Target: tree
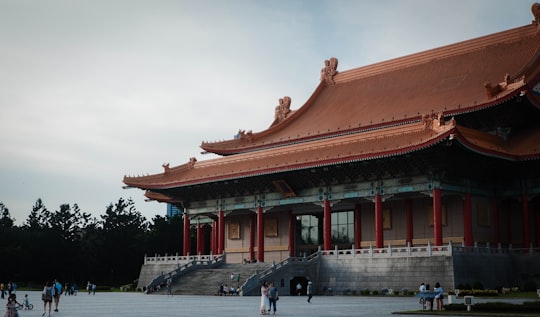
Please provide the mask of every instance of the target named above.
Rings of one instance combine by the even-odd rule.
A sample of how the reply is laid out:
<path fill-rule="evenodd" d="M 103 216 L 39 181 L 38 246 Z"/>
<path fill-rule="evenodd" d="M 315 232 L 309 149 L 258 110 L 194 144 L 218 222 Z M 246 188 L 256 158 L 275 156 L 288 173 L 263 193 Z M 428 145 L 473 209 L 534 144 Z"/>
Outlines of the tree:
<path fill-rule="evenodd" d="M 104 276 L 108 275 L 111 282 L 118 281 L 131 282 L 138 274 L 143 260 L 146 241 L 146 232 L 148 228 L 148 224 L 145 218 L 137 211 L 131 198 L 127 200 L 120 198 L 116 204 L 108 206 L 105 215 L 101 215 L 102 221 L 102 229 L 103 247 L 100 251 L 99 255 L 101 267 L 101 274 Z M 125 266 L 128 262 L 131 266 Z"/>
<path fill-rule="evenodd" d="M 30 213 L 29 217 L 23 225 L 24 228 L 28 229 L 37 230 L 41 230 L 49 227 L 50 212 L 47 209 L 40 198 L 38 198 Z"/>
<path fill-rule="evenodd" d="M 177 252 L 181 253 L 183 249 L 183 220 L 181 216 L 177 215 L 169 218 L 157 215 L 152 219 L 152 223 L 149 227 L 148 235 L 148 250 L 146 250 L 146 254 L 155 254 L 153 253 L 162 254 L 174 254 Z"/>
<path fill-rule="evenodd" d="M 11 217 L 9 210 L 1 201 L 0 204 L 0 228 L 4 229 L 8 229 L 13 227 L 15 219 Z"/>

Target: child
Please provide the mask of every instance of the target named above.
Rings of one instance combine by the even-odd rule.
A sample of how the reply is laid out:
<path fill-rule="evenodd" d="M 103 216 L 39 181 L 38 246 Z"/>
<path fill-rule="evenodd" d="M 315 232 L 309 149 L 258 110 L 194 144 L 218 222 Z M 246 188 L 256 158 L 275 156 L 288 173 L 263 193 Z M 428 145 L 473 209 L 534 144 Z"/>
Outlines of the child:
<path fill-rule="evenodd" d="M 24 301 L 24 308 L 25 310 L 30 309 L 30 305 L 28 297 L 28 294 L 25 294 Z"/>
<path fill-rule="evenodd" d="M 22 306 L 16 299 L 16 295 L 17 294 L 13 293 L 9 295 L 8 300 L 6 304 L 6 311 L 4 315 L 4 317 L 19 317 L 19 315 L 17 309 L 18 306 Z"/>

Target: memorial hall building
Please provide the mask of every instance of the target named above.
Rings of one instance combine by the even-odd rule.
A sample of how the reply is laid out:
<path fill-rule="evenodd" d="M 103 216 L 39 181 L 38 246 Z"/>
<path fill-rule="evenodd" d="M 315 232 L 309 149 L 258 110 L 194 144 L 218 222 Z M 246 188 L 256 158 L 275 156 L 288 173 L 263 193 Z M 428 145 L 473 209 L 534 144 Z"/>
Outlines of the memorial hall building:
<path fill-rule="evenodd" d="M 240 263 L 247 261 L 277 263 L 296 257 L 305 257 L 315 253 L 336 254 L 343 250 L 349 255 L 361 254 L 366 249 L 373 253 L 387 253 L 395 247 L 410 248 L 427 245 L 433 250 L 455 248 L 464 261 L 478 249 L 507 255 L 513 250 L 538 258 L 540 242 L 540 6 L 532 5 L 532 22 L 520 27 L 354 69 L 339 69 L 338 58 L 330 57 L 321 64 L 320 82 L 308 99 L 295 108 L 290 96 L 277 97 L 278 105 L 267 108 L 269 127 L 262 131 L 240 130 L 234 138 L 223 141 L 201 142 L 202 151 L 219 155 L 208 160 L 186 159 L 186 163 L 176 166 L 163 165 L 163 172 L 153 175 L 123 177 L 125 186 L 142 189 L 148 199 L 170 204 L 178 208 L 184 216 L 184 235 L 183 256 L 194 250 L 199 254 L 226 255 L 226 263 Z M 454 268 L 455 279 L 446 283 L 457 283 L 461 270 Z M 189 233 L 197 235 L 196 246 L 191 245 Z"/>

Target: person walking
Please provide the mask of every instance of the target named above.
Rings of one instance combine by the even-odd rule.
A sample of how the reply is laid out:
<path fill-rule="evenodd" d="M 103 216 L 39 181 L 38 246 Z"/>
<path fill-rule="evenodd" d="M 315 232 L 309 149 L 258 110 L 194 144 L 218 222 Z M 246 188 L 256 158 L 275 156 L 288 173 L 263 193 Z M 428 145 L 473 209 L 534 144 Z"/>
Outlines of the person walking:
<path fill-rule="evenodd" d="M 306 293 L 308 297 L 307 302 L 310 303 L 311 303 L 311 301 L 313 294 L 313 283 L 310 281 L 309 280 L 307 287 Z"/>
<path fill-rule="evenodd" d="M 53 289 L 53 296 L 55 307 L 54 311 L 58 313 L 58 309 L 60 297 L 62 293 L 62 284 L 56 279 L 54 280 Z"/>
<path fill-rule="evenodd" d="M 273 306 L 273 313 L 275 316 L 276 312 L 276 307 L 277 301 L 279 298 L 277 288 L 276 288 L 274 283 L 272 282 L 269 287 L 268 292 L 269 306 L 268 311 L 269 313 L 272 309 Z"/>
<path fill-rule="evenodd" d="M 42 315 L 43 316 L 45 316 L 46 312 L 46 308 L 48 304 L 49 309 L 48 310 L 48 316 L 52 315 L 51 314 L 51 309 L 53 298 L 53 285 L 51 282 L 47 281 L 45 284 L 42 294 L 42 300 L 44 304 L 44 311 Z"/>

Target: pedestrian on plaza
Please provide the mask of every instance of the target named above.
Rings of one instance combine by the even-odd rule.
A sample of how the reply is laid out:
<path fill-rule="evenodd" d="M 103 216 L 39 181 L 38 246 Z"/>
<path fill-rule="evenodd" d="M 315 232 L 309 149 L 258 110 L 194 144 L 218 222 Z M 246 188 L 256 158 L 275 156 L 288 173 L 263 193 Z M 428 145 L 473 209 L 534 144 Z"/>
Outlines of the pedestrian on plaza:
<path fill-rule="evenodd" d="M 0 283 L 0 298 L 3 299 L 5 298 L 5 288 L 4 283 Z"/>
<path fill-rule="evenodd" d="M 267 310 L 269 306 L 268 299 L 268 294 L 267 283 L 265 280 L 261 286 L 261 290 L 260 309 L 260 313 L 261 315 L 265 315 L 267 314 Z"/>
<path fill-rule="evenodd" d="M 4 316 L 5 317 L 19 317 L 18 311 L 17 310 L 18 306 L 22 306 L 23 305 L 16 301 L 16 295 L 17 294 L 13 293 L 12 294 L 8 296 L 8 300 L 6 304 L 6 310 Z"/>
<path fill-rule="evenodd" d="M 56 278 L 54 281 L 53 298 L 55 306 L 54 312 L 58 312 L 58 308 L 61 294 L 62 294 L 62 285 Z"/>
<path fill-rule="evenodd" d="M 53 298 L 53 289 L 54 287 L 52 282 L 47 281 L 45 284 L 42 294 L 42 300 L 44 304 L 44 311 L 42 315 L 43 316 L 45 316 L 46 312 L 46 308 L 48 304 L 49 307 L 48 311 L 48 315 L 49 317 L 51 313 L 51 309 Z"/>
<path fill-rule="evenodd" d="M 268 292 L 269 306 L 268 311 L 270 314 L 270 309 L 271 311 L 273 306 L 273 313 L 275 316 L 276 312 L 276 305 L 277 301 L 279 298 L 277 288 L 276 288 L 274 283 L 272 281 L 269 286 Z"/>
<path fill-rule="evenodd" d="M 442 310 L 443 306 L 443 289 L 438 281 L 435 285 L 434 292 L 436 293 L 434 297 L 436 308 L 438 310 Z"/>
<path fill-rule="evenodd" d="M 173 296 L 172 289 L 172 279 L 170 276 L 167 280 L 167 295 Z"/>
<path fill-rule="evenodd" d="M 300 282 L 298 282 L 296 286 L 297 295 L 300 296 L 301 294 L 302 286 Z"/>
<path fill-rule="evenodd" d="M 308 297 L 307 302 L 310 303 L 312 303 L 309 301 L 311 301 L 313 294 L 313 284 L 310 280 L 308 283 L 306 292 Z"/>

